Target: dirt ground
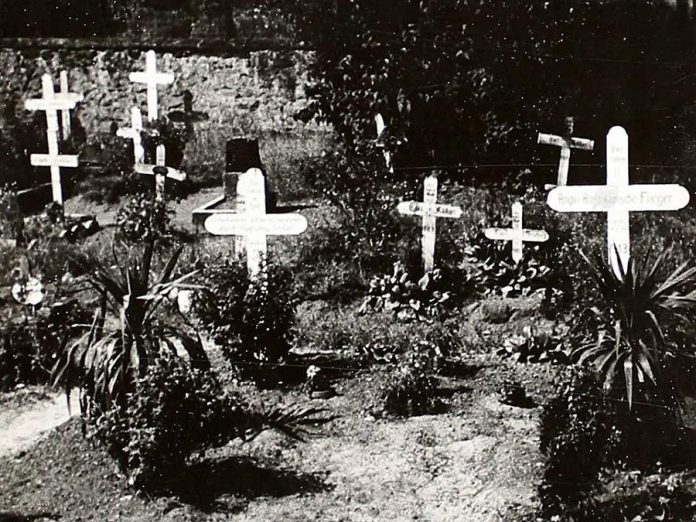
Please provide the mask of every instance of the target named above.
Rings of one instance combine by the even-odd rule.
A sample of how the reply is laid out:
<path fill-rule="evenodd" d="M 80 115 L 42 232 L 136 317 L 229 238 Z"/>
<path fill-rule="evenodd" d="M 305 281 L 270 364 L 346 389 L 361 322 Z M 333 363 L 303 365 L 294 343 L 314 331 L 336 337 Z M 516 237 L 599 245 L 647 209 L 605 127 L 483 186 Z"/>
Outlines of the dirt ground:
<path fill-rule="evenodd" d="M 0 459 L 0 520 L 11 514 L 44 517 L 31 520 L 117 520 L 140 521 L 169 520 L 303 521 L 308 520 L 337 521 L 481 521 L 518 520 L 535 507 L 535 490 L 541 469 L 541 456 L 538 450 L 537 424 L 540 407 L 520 408 L 501 404 L 496 389 L 511 376 L 526 386 L 537 403 L 546 395 L 554 369 L 550 366 L 505 364 L 491 360 L 474 360 L 461 375 L 449 378 L 441 386 L 451 391 L 451 407 L 449 413 L 405 419 L 373 419 L 368 410 L 382 374 L 374 369 L 338 383 L 339 396 L 314 402 L 339 417 L 323 427 L 306 443 L 293 442 L 275 433 L 266 433 L 247 445 L 237 442 L 208 453 L 203 462 L 193 466 L 180 490 L 168 497 L 148 499 L 127 489 L 112 460 L 88 440 L 81 438 L 78 420 L 67 423 L 29 449 Z M 297 391 L 283 393 L 283 401 L 308 400 Z M 267 390 L 265 399 L 278 398 L 280 392 Z M 37 402 L 43 409 L 52 399 Z M 3 440 L 8 432 L 0 428 Z"/>

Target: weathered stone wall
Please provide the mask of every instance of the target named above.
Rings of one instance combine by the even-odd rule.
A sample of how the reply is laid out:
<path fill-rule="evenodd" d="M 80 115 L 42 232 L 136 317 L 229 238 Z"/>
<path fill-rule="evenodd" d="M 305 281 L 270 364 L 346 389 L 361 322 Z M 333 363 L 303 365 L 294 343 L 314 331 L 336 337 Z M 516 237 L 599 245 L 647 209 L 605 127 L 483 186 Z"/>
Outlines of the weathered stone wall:
<path fill-rule="evenodd" d="M 235 56 L 217 56 L 212 53 L 158 52 L 158 70 L 175 74 L 175 83 L 159 88 L 160 115 L 183 110 L 184 92 L 192 93 L 193 109 L 202 120 L 194 124 L 195 137 L 186 147 L 185 162 L 224 165 L 225 140 L 237 136 L 258 137 L 284 135 L 297 137 L 300 141 L 304 135 L 326 132 L 317 125 L 300 123 L 294 116 L 308 103 L 306 92 L 308 52 L 289 51 L 254 51 Z M 4 48 L 0 50 L 0 67 L 4 74 L 0 87 L 0 106 L 9 107 L 15 105 L 14 113 L 22 119 L 31 117 L 23 108 L 24 99 L 40 96 L 41 76 L 45 73 L 51 74 L 57 82 L 59 71 L 69 70 L 71 91 L 83 93 L 84 99 L 76 114 L 80 124 L 86 130 L 88 141 L 98 141 L 100 135 L 114 132 L 112 127 L 130 125 L 130 108 L 137 105 L 146 116 L 146 85 L 131 83 L 128 78 L 130 72 L 144 70 L 145 50 L 88 49 L 79 48 L 63 49 Z M 0 127 L 6 122 L 0 116 Z"/>

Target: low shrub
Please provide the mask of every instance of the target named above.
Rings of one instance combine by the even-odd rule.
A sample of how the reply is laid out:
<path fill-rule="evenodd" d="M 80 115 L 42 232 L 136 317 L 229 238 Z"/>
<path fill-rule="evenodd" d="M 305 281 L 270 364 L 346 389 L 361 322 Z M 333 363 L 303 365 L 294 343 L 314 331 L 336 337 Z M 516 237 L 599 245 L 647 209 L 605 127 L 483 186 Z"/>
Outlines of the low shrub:
<path fill-rule="evenodd" d="M 427 273 L 415 283 L 400 263 L 395 263 L 391 275 L 381 276 L 376 276 L 370 283 L 368 295 L 363 301 L 358 313 L 367 313 L 373 311 L 391 311 L 400 321 L 423 320 L 431 320 L 435 318 L 444 316 L 448 310 L 454 307 L 456 301 L 453 297 L 452 285 L 438 268 Z"/>
<path fill-rule="evenodd" d="M 166 233 L 170 222 L 170 213 L 164 200 L 160 200 L 149 194 L 141 193 L 130 198 L 123 207 L 119 208 L 116 218 L 116 223 L 118 227 L 118 237 L 129 243 L 137 243 L 141 241 L 157 240 Z"/>
<path fill-rule="evenodd" d="M 276 366 L 283 363 L 292 345 L 295 314 L 295 299 L 293 293 L 292 272 L 275 264 L 264 265 L 257 278 L 249 278 L 245 262 L 237 261 L 203 268 L 203 281 L 215 283 L 197 292 L 193 300 L 193 309 L 202 326 L 220 347 L 227 360 L 237 368 L 242 376 L 251 378 L 259 382 L 277 381 L 282 375 Z"/>
<path fill-rule="evenodd" d="M 415 343 L 410 350 L 399 358 L 379 392 L 378 404 L 374 410 L 378 413 L 403 417 L 437 413 L 442 411 L 446 405 L 438 395 L 437 380 L 434 375 L 442 363 L 442 354 L 439 348 L 431 342 L 421 340 Z"/>
<path fill-rule="evenodd" d="M 568 363 L 567 347 L 563 344 L 567 333 L 564 329 L 557 328 L 550 332 L 538 332 L 533 326 L 525 326 L 521 335 L 514 335 L 507 338 L 497 352 L 501 356 L 522 363 L 541 363 L 545 362 L 560 363 Z"/>

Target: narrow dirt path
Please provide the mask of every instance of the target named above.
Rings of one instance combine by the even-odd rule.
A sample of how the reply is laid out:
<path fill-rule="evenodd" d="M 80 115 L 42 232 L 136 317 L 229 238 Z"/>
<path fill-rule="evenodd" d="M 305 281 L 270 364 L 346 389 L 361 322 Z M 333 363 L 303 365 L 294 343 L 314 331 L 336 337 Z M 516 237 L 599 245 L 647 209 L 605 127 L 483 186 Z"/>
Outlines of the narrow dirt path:
<path fill-rule="evenodd" d="M 71 416 L 68 412 L 65 394 L 61 393 L 52 395 L 45 399 L 16 408 L 6 404 L 0 412 L 0 457 L 12 456 L 27 450 L 51 431 L 69 420 Z M 77 393 L 72 393 L 71 398 L 71 407 L 70 412 L 73 416 L 79 413 Z"/>

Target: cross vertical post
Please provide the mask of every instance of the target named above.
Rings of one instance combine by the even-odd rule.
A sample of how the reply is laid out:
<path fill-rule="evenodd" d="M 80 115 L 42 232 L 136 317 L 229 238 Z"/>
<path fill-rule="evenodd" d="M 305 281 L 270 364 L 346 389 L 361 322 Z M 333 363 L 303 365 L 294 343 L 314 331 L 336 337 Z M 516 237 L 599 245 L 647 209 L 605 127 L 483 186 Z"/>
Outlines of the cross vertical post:
<path fill-rule="evenodd" d="M 141 132 L 143 129 L 142 115 L 140 109 L 133 107 L 131 110 L 131 127 L 119 128 L 117 131 L 117 136 L 132 140 L 133 144 L 134 164 L 144 163 L 145 151 L 142 142 Z"/>
<path fill-rule="evenodd" d="M 61 110 L 62 124 L 62 138 L 65 140 L 69 138 L 71 134 L 71 119 L 69 110 Z M 68 78 L 67 71 L 60 71 L 60 93 L 69 93 Z"/>
<path fill-rule="evenodd" d="M 561 150 L 558 171 L 557 186 L 567 186 L 571 152 L 573 148 L 580 150 L 592 151 L 594 148 L 594 141 L 586 139 L 572 137 L 574 126 L 574 122 L 571 116 L 566 119 L 566 135 L 562 136 L 540 133 L 538 135 L 538 144 L 558 146 Z"/>

